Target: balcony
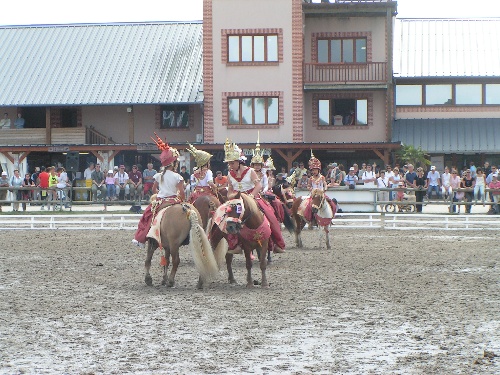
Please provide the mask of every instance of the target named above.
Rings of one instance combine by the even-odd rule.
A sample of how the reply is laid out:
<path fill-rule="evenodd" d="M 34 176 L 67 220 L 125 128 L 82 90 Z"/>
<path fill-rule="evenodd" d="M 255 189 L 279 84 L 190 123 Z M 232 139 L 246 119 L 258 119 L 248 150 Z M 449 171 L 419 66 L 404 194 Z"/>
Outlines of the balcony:
<path fill-rule="evenodd" d="M 371 84 L 383 85 L 387 84 L 387 62 L 373 62 L 364 64 L 330 64 L 304 63 L 304 86 L 310 85 L 315 86 L 350 85 L 373 85 Z"/>

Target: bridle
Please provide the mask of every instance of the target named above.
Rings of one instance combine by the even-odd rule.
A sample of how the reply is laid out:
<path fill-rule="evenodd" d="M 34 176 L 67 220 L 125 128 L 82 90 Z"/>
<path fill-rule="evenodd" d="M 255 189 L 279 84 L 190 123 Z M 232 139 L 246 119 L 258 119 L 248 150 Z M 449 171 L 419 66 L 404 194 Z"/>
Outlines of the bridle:
<path fill-rule="evenodd" d="M 225 208 L 225 214 L 226 218 L 225 219 L 227 223 L 235 223 L 236 225 L 243 226 L 250 217 L 251 213 L 244 219 L 245 211 L 244 202 L 242 198 L 238 199 L 234 199 L 229 201 L 225 203 L 226 207 Z M 229 216 L 227 215 L 235 209 L 239 216 L 237 217 Z"/>
<path fill-rule="evenodd" d="M 325 199 L 325 194 L 323 193 L 320 203 L 318 205 L 314 204 L 312 204 L 312 208 L 317 210 L 318 212 L 323 206 L 324 202 L 326 198 Z M 310 198 L 313 199 L 317 196 L 318 193 L 315 193 L 317 194 L 313 197 Z"/>

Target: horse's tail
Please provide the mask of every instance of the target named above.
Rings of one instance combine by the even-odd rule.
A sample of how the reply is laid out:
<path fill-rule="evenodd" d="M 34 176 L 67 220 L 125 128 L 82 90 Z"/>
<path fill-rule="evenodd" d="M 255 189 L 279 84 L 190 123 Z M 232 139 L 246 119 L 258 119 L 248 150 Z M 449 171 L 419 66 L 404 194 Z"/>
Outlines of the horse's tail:
<path fill-rule="evenodd" d="M 221 238 L 221 239 L 217 245 L 214 250 L 214 256 L 219 267 L 221 267 L 225 262 L 225 257 L 227 253 L 228 249 L 228 244 L 225 238 Z M 207 224 L 206 232 L 209 237 L 211 233 L 214 225 L 215 225 L 212 217 L 210 217 Z"/>
<path fill-rule="evenodd" d="M 189 245 L 194 261 L 196 267 L 203 281 L 207 281 L 215 278 L 218 274 L 219 269 L 211 247 L 210 243 L 206 234 L 199 222 L 197 212 L 189 209 L 188 213 L 191 226 L 189 234 Z"/>
<path fill-rule="evenodd" d="M 293 233 L 295 229 L 295 226 L 294 222 L 291 217 L 289 209 L 284 204 L 284 210 L 283 223 L 286 229 L 291 233 Z"/>

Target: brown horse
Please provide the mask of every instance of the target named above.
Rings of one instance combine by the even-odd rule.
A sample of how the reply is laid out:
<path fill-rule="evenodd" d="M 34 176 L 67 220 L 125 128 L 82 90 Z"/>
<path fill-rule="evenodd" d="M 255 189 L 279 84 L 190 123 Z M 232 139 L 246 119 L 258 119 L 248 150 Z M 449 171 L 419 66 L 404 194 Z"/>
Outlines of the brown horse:
<path fill-rule="evenodd" d="M 145 263 L 145 281 L 147 285 L 152 285 L 152 278 L 150 274 L 151 261 L 155 250 L 159 247 L 164 247 L 166 263 L 164 267 L 164 272 L 162 284 L 171 287 L 175 286 L 175 276 L 180 262 L 179 249 L 181 245 L 189 245 L 192 253 L 195 265 L 200 275 L 198 283 L 198 288 L 202 288 L 204 284 L 218 275 L 218 266 L 206 234 L 200 224 L 202 220 L 199 213 L 194 206 L 186 203 L 171 205 L 163 212 L 159 230 L 159 241 L 152 238 L 148 239 L 147 257 Z M 170 261 L 170 255 L 172 258 L 172 269 L 167 278 L 167 272 Z"/>
<path fill-rule="evenodd" d="M 316 225 L 323 228 L 326 236 L 326 248 L 331 249 L 329 238 L 329 226 L 336 212 L 336 204 L 333 202 L 334 208 L 333 210 L 326 198 L 326 195 L 324 191 L 320 189 L 313 189 L 309 197 L 298 197 L 295 199 L 291 209 L 293 217 L 295 221 L 295 235 L 296 245 L 299 249 L 303 247 L 301 236 L 301 232 L 306 223 Z M 312 212 L 308 213 L 309 208 Z"/>
<path fill-rule="evenodd" d="M 266 274 L 267 260 L 265 255 L 267 250 L 270 233 L 269 225 L 254 199 L 246 194 L 238 194 L 235 199 L 232 199 L 221 205 L 214 216 L 214 223 L 210 231 L 210 241 L 214 249 L 224 237 L 230 243 L 236 241 L 240 244 L 245 253 L 247 274 L 247 287 L 253 287 L 254 285 L 251 273 L 252 264 L 251 253 L 254 249 L 260 254 L 259 259 L 262 276 L 261 286 L 265 289 L 269 287 Z M 232 284 L 236 283 L 232 269 L 232 263 L 233 255 L 228 253 L 226 256 L 226 262 L 228 273 L 228 281 Z"/>
<path fill-rule="evenodd" d="M 215 211 L 221 204 L 219 200 L 213 195 L 201 195 L 193 202 L 193 206 L 197 209 L 201 217 L 202 221 L 202 226 L 206 231 L 209 219 L 211 219 Z"/>

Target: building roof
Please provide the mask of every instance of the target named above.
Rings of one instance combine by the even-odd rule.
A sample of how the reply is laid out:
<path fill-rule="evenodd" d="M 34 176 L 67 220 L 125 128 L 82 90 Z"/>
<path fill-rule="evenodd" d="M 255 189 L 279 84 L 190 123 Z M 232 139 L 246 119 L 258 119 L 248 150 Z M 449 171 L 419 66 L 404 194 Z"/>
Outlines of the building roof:
<path fill-rule="evenodd" d="M 484 18 L 480 19 L 397 19 L 394 40 L 394 77 L 483 77 L 500 76 L 500 18 Z"/>
<path fill-rule="evenodd" d="M 405 145 L 412 145 L 425 151 L 431 153 L 497 153 L 500 148 L 500 118 L 459 118 L 457 119 L 401 119 L 394 121 L 392 132 L 392 142 L 401 142 Z"/>
<path fill-rule="evenodd" d="M 45 105 L 96 105 L 129 104 L 196 103 L 203 101 L 202 74 L 202 21 L 194 22 L 174 22 L 95 24 L 51 25 L 0 27 L 0 80 L 2 88 L 0 92 L 0 106 Z"/>

